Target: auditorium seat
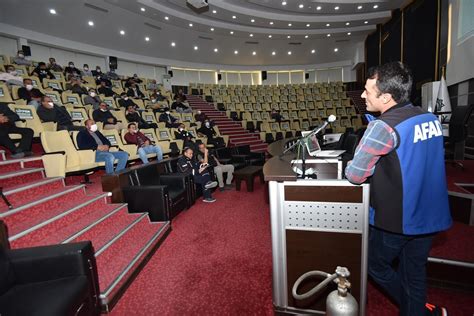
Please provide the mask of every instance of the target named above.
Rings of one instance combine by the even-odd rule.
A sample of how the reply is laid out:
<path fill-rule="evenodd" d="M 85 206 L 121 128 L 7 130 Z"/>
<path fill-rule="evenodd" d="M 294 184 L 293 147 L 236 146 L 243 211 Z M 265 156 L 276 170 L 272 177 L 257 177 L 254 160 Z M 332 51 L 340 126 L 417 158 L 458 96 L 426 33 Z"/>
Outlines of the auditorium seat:
<path fill-rule="evenodd" d="M 47 131 L 56 131 L 57 124 L 54 122 L 50 122 L 42 123 L 36 112 L 35 106 L 29 105 L 20 105 L 12 102 L 9 106 L 11 110 L 17 114 L 22 121 L 20 122 L 16 122 L 17 126 L 31 128 L 34 132 L 34 137 L 39 137 L 42 132 Z"/>
<path fill-rule="evenodd" d="M 122 139 L 117 130 L 113 129 L 109 130 L 102 130 L 102 134 L 108 139 L 112 146 L 118 147 L 120 151 L 121 150 L 128 153 L 130 155 L 129 156 L 128 160 L 131 161 L 139 159 L 139 157 L 137 153 L 137 146 L 133 144 L 126 144 Z M 122 130 L 122 135 L 125 130 Z"/>

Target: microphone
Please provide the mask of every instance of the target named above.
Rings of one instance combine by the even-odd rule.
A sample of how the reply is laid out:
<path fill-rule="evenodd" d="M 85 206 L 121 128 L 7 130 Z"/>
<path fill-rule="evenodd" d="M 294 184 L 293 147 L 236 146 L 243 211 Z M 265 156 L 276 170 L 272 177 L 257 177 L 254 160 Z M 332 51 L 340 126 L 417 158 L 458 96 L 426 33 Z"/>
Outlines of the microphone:
<path fill-rule="evenodd" d="M 318 133 L 323 130 L 331 123 L 335 121 L 336 121 L 336 116 L 331 114 L 325 122 L 321 126 L 314 129 L 309 135 L 313 135 Z"/>

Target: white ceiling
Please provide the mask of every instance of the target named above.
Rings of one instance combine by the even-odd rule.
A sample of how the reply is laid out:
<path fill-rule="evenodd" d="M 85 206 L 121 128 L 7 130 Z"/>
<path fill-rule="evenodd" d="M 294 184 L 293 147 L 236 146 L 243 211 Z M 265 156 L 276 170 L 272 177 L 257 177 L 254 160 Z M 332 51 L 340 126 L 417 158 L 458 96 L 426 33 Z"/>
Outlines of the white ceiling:
<path fill-rule="evenodd" d="M 356 44 L 364 40 L 366 35 L 375 30 L 376 25 L 390 18 L 392 10 L 405 4 L 407 0 L 376 1 L 372 0 L 351 1 L 347 0 L 288 0 L 286 5 L 276 0 L 209 0 L 209 11 L 202 13 L 197 13 L 187 6 L 184 0 L 3 0 L 0 3 L 0 22 L 69 40 L 123 52 L 187 62 L 228 65 L 302 65 L 328 63 L 353 59 Z M 57 15 L 50 14 L 49 9 L 56 9 Z M 88 21 L 93 21 L 95 26 L 89 26 Z M 121 30 L 125 31 L 124 35 L 119 34 Z"/>

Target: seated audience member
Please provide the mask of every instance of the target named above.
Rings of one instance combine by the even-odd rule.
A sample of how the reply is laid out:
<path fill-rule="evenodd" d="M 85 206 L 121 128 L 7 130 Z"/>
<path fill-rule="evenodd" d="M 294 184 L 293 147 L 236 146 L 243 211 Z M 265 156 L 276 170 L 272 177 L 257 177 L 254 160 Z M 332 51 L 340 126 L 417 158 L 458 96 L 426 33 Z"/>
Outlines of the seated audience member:
<path fill-rule="evenodd" d="M 184 103 L 182 101 L 180 98 L 177 98 L 175 102 L 174 101 L 171 107 L 172 110 L 176 110 L 179 113 L 192 113 L 192 109 Z"/>
<path fill-rule="evenodd" d="M 89 68 L 88 64 L 85 64 L 83 65 L 82 76 L 86 76 L 91 77 L 93 76 L 92 72 Z"/>
<path fill-rule="evenodd" d="M 32 66 L 32 62 L 31 61 L 26 59 L 23 51 L 21 50 L 20 49 L 17 53 L 17 56 L 12 59 L 12 63 L 18 65 Z"/>
<path fill-rule="evenodd" d="M 94 121 L 103 123 L 103 127 L 106 131 L 107 130 L 115 129 L 119 131 L 126 128 L 125 127 L 124 123 L 118 121 L 109 109 L 107 104 L 104 102 L 100 102 L 99 107 L 98 109 L 94 110 L 92 115 L 94 120 Z"/>
<path fill-rule="evenodd" d="M 128 153 L 121 151 L 115 151 L 113 152 L 109 151 L 111 145 L 108 139 L 103 136 L 98 130 L 97 124 L 95 124 L 94 120 L 89 119 L 85 123 L 86 128 L 79 132 L 77 136 L 77 143 L 80 150 L 95 150 L 95 162 L 105 162 L 105 169 L 107 174 L 111 174 L 114 173 L 114 165 L 115 160 L 118 160 L 115 172 L 119 172 L 125 168 L 129 157 Z"/>
<path fill-rule="evenodd" d="M 7 72 L 4 72 L 0 73 L 0 81 L 3 81 L 7 83 L 7 85 L 10 85 L 23 86 L 23 82 L 22 84 L 23 79 L 20 75 L 19 77 L 18 74 L 13 65 L 9 65 L 5 67 L 6 71 Z"/>
<path fill-rule="evenodd" d="M 100 85 L 101 81 L 105 81 L 106 82 L 106 86 L 109 87 L 111 86 L 111 83 L 109 79 L 107 79 L 107 75 L 101 71 L 101 70 L 100 66 L 96 66 L 96 70 L 92 70 L 92 75 L 95 79 L 95 81 L 97 85 Z"/>
<path fill-rule="evenodd" d="M 100 84 L 99 88 L 98 89 L 99 94 L 102 94 L 106 96 L 104 97 L 112 97 L 116 94 L 115 93 L 107 84 L 107 82 L 105 79 L 101 79 L 99 84 Z"/>
<path fill-rule="evenodd" d="M 212 196 L 210 189 L 217 186 L 217 182 L 212 181 L 209 173 L 207 163 L 208 156 L 207 148 L 204 154 L 203 162 L 201 163 L 195 160 L 193 156 L 193 151 L 191 148 L 185 147 L 183 152 L 183 156 L 179 158 L 177 162 L 178 170 L 180 173 L 192 175 L 196 184 L 198 184 L 202 187 L 203 195 L 203 202 L 211 203 L 217 201 Z"/>
<path fill-rule="evenodd" d="M 49 60 L 48 69 L 51 71 L 59 72 L 63 72 L 63 68 L 58 64 L 57 63 L 55 59 L 55 58 L 50 57 Z"/>
<path fill-rule="evenodd" d="M 36 68 L 32 71 L 31 75 L 37 76 L 40 80 L 42 83 L 43 81 L 43 79 L 56 79 L 54 75 L 48 69 L 45 63 L 44 62 L 40 62 Z"/>
<path fill-rule="evenodd" d="M 196 145 L 194 141 L 193 140 L 195 137 L 189 132 L 185 130 L 185 125 L 182 123 L 180 123 L 178 127 L 178 131 L 175 131 L 175 138 L 183 140 L 183 143 L 184 147 L 188 147 L 194 150 L 196 149 Z"/>
<path fill-rule="evenodd" d="M 155 113 L 158 112 L 162 112 L 167 108 L 169 108 L 168 104 L 164 101 L 158 101 L 157 96 L 156 94 L 152 94 L 150 97 L 150 101 L 146 103 L 146 108 L 149 109 L 153 109 L 154 114 Z"/>
<path fill-rule="evenodd" d="M 41 106 L 38 106 L 37 113 L 42 122 L 57 122 L 57 130 L 79 131 L 85 128 L 82 126 L 77 126 L 73 124 L 72 119 L 70 115 L 67 111 L 65 107 L 54 104 L 51 98 L 47 96 L 41 96 Z"/>
<path fill-rule="evenodd" d="M 152 81 L 151 79 L 151 83 L 150 81 L 147 86 L 147 90 L 152 91 L 154 91 L 158 89 L 159 87 L 155 79 L 153 79 Z"/>
<path fill-rule="evenodd" d="M 276 109 L 272 109 L 271 116 L 271 118 L 275 120 L 277 122 L 281 122 L 282 118 L 281 114 Z"/>
<path fill-rule="evenodd" d="M 124 88 L 128 89 L 128 87 L 129 89 L 134 81 L 133 78 L 130 77 L 126 79 L 124 84 Z"/>
<path fill-rule="evenodd" d="M 118 100 L 118 103 L 120 107 L 124 107 L 126 110 L 129 106 L 133 106 L 137 111 L 139 109 L 138 105 L 133 102 L 134 101 L 130 99 L 125 92 L 122 92 L 120 96 L 122 97 Z"/>
<path fill-rule="evenodd" d="M 35 95 L 41 94 L 41 90 L 34 88 L 33 83 L 31 79 L 25 78 L 24 80 L 23 78 L 23 83 L 24 87 L 19 88 L 18 91 L 18 95 L 20 99 L 23 99 L 27 101 L 27 103 L 31 101 L 33 93 L 35 93 Z"/>
<path fill-rule="evenodd" d="M 67 67 L 65 67 L 64 72 L 65 75 L 71 75 L 74 77 L 81 78 L 81 72 L 79 69 L 75 68 L 75 66 L 73 62 L 69 62 Z"/>
<path fill-rule="evenodd" d="M 9 108 L 7 103 L 0 102 L 0 144 L 8 149 L 11 153 L 11 158 L 20 158 L 32 155 L 31 151 L 31 147 L 32 141 L 34 134 L 33 130 L 29 128 L 21 128 L 16 126 L 15 122 L 20 120 L 19 116 Z M 10 133 L 19 134 L 21 135 L 21 139 L 18 147 L 16 147 L 14 142 L 9 135 Z"/>
<path fill-rule="evenodd" d="M 139 131 L 135 123 L 128 123 L 128 132 L 124 136 L 127 143 L 137 145 L 138 149 L 137 153 L 144 164 L 147 164 L 148 162 L 147 154 L 151 154 L 156 153 L 158 162 L 163 159 L 163 153 L 161 147 L 152 143 L 152 141 Z"/>
<path fill-rule="evenodd" d="M 107 73 L 106 75 L 109 80 L 120 80 L 120 78 L 118 74 L 116 73 L 114 69 L 110 69 Z"/>
<path fill-rule="evenodd" d="M 81 96 L 84 95 L 88 94 L 88 92 L 86 88 L 82 86 L 82 83 L 80 79 L 76 77 L 73 77 L 69 85 L 67 84 L 65 89 L 71 90 L 72 93 L 75 93 Z"/>
<path fill-rule="evenodd" d="M 137 74 L 134 74 L 132 78 L 134 81 L 135 82 L 138 84 L 140 84 L 144 82 L 139 78 Z"/>
<path fill-rule="evenodd" d="M 34 106 L 36 111 L 41 105 L 41 99 L 43 95 L 38 89 L 33 89 L 31 95 L 31 100 L 26 104 Z"/>
<path fill-rule="evenodd" d="M 96 89 L 90 88 L 89 91 L 88 95 L 85 97 L 84 98 L 84 105 L 90 104 L 92 105 L 94 110 L 98 109 L 101 102 L 101 100 L 99 96 L 97 94 L 95 90 Z"/>
<path fill-rule="evenodd" d="M 186 102 L 187 100 L 187 98 L 182 89 L 179 89 L 177 94 L 175 94 L 174 99 L 175 100 L 177 100 L 179 98 L 183 101 L 181 102 Z"/>
<path fill-rule="evenodd" d="M 217 177 L 220 191 L 224 191 L 224 189 L 228 189 L 228 190 L 232 189 L 232 183 L 234 168 L 233 164 L 222 164 L 211 151 L 208 155 L 208 163 L 213 169 Z M 203 162 L 204 160 L 204 154 L 207 149 L 204 143 L 200 143 L 198 149 L 199 147 L 199 152 L 197 156 L 198 161 Z M 227 174 L 226 178 L 226 182 L 224 185 L 224 181 L 223 174 L 225 173 Z"/>
<path fill-rule="evenodd" d="M 205 120 L 201 127 L 197 130 L 198 134 L 202 135 L 207 137 L 207 142 L 210 144 L 214 145 L 214 147 L 224 147 L 225 145 L 224 141 L 221 137 L 217 137 L 216 138 L 217 134 L 215 130 L 213 126 L 212 128 L 210 121 L 209 120 Z"/>
<path fill-rule="evenodd" d="M 138 113 L 133 105 L 129 105 L 127 108 L 126 113 L 126 117 L 129 123 L 136 123 L 140 129 L 146 129 L 151 128 L 155 129 L 159 126 L 157 124 L 152 122 L 150 123 L 144 120 L 139 113 Z"/>
<path fill-rule="evenodd" d="M 127 92 L 127 96 L 138 99 L 145 98 L 145 96 L 138 86 L 135 82 L 132 82 Z"/>
<path fill-rule="evenodd" d="M 202 113 L 202 111 L 201 110 L 197 110 L 195 117 L 195 121 L 197 122 L 201 122 L 202 124 L 207 120 L 209 120 L 206 114 Z"/>
<path fill-rule="evenodd" d="M 159 122 L 163 122 L 165 123 L 167 128 L 177 128 L 180 124 L 178 119 L 171 115 L 169 109 L 166 109 L 164 113 L 162 113 L 159 117 Z"/>

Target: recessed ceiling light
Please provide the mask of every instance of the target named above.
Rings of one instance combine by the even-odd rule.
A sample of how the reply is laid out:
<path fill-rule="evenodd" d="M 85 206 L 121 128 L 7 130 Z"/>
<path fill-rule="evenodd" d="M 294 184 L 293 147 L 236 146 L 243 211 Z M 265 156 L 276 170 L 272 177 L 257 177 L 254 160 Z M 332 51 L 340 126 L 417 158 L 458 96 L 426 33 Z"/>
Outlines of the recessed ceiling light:
<path fill-rule="evenodd" d="M 364 21 L 364 24 L 368 24 L 368 21 Z"/>
<path fill-rule="evenodd" d="M 287 4 L 286 0 L 285 2 L 284 0 L 281 4 L 284 6 Z"/>
<path fill-rule="evenodd" d="M 331 34 L 327 34 L 327 37 L 331 37 Z"/>
<path fill-rule="evenodd" d="M 237 49 L 236 51 L 235 49 L 234 54 L 236 54 L 237 56 L 238 52 Z"/>
<path fill-rule="evenodd" d="M 230 31 L 230 34 L 233 35 L 234 33 L 234 31 Z"/>
<path fill-rule="evenodd" d="M 339 6 L 337 6 L 333 9 L 338 10 L 339 10 Z"/>
<path fill-rule="evenodd" d="M 145 41 L 150 41 L 150 38 L 149 37 L 145 37 Z"/>
<path fill-rule="evenodd" d="M 255 50 L 254 52 L 253 50 L 252 55 L 254 55 L 255 57 L 256 53 Z"/>
<path fill-rule="evenodd" d="M 310 27 L 310 24 L 306 24 L 306 27 Z"/>
<path fill-rule="evenodd" d="M 198 46 L 194 46 L 194 50 L 198 50 Z"/>
<path fill-rule="evenodd" d="M 251 23 L 254 23 L 256 21 L 253 19 L 251 19 Z"/>
<path fill-rule="evenodd" d="M 218 12 L 215 10 L 213 10 L 212 13 L 215 14 Z"/>
<path fill-rule="evenodd" d="M 125 31 L 124 30 L 120 30 L 120 34 L 123 35 L 125 35 Z"/>
<path fill-rule="evenodd" d="M 291 27 L 292 25 L 292 23 L 288 23 L 288 26 Z"/>
<path fill-rule="evenodd" d="M 268 35 L 268 38 L 272 38 L 272 35 Z"/>
<path fill-rule="evenodd" d="M 55 9 L 51 9 L 49 10 L 50 14 L 54 14 L 53 15 L 57 14 L 56 10 Z"/>
<path fill-rule="evenodd" d="M 214 48 L 214 52 L 218 52 L 218 48 Z"/>
<path fill-rule="evenodd" d="M 274 50 L 272 53 L 272 56 L 276 55 L 276 52 Z"/>
<path fill-rule="evenodd" d="M 237 18 L 234 14 L 232 17 L 232 19 L 236 19 Z"/>
<path fill-rule="evenodd" d="M 289 50 L 287 54 L 290 55 L 293 53 L 290 51 Z"/>
<path fill-rule="evenodd" d="M 210 28 L 210 31 L 214 31 L 214 28 Z"/>
<path fill-rule="evenodd" d="M 312 49 L 311 52 L 313 54 L 316 52 L 315 49 Z"/>
<path fill-rule="evenodd" d="M 322 9 L 322 7 L 321 6 L 317 6 L 316 9 L 317 11 L 318 9 L 318 11 Z"/>
<path fill-rule="evenodd" d="M 350 24 L 350 22 L 346 22 L 346 24 L 344 25 L 349 26 Z"/>
<path fill-rule="evenodd" d="M 356 8 L 359 10 L 363 8 L 363 7 L 364 6 L 360 5 Z"/>
<path fill-rule="evenodd" d="M 286 37 L 289 39 L 292 37 L 289 35 Z"/>
<path fill-rule="evenodd" d="M 334 48 L 334 52 L 338 52 L 338 48 Z"/>
<path fill-rule="evenodd" d="M 250 38 L 251 37 L 255 36 L 253 34 L 249 34 Z"/>
<path fill-rule="evenodd" d="M 193 24 L 191 23 L 189 23 L 189 27 L 193 27 Z"/>
<path fill-rule="evenodd" d="M 307 35 L 305 35 L 306 40 L 308 38 L 310 37 Z"/>
<path fill-rule="evenodd" d="M 164 17 L 165 20 L 169 20 L 169 17 L 167 16 Z"/>
<path fill-rule="evenodd" d="M 93 21 L 89 21 L 88 24 L 90 26 L 94 26 L 94 22 Z"/>
<path fill-rule="evenodd" d="M 351 35 L 351 32 L 348 32 L 347 35 Z"/>
<path fill-rule="evenodd" d="M 305 5 L 301 4 L 299 6 L 300 9 L 304 8 L 304 6 Z"/>
<path fill-rule="evenodd" d="M 176 46 L 176 43 L 175 42 L 171 42 L 171 46 L 174 47 Z"/>
<path fill-rule="evenodd" d="M 141 7 L 141 11 L 144 12 L 147 10 L 143 7 Z"/>
<path fill-rule="evenodd" d="M 374 9 L 377 9 L 378 7 L 377 3 L 376 5 L 373 6 Z"/>
<path fill-rule="evenodd" d="M 272 21 L 270 21 L 269 24 L 272 25 L 275 23 Z"/>
<path fill-rule="evenodd" d="M 328 23 L 327 22 L 326 27 L 329 27 L 331 25 Z"/>

